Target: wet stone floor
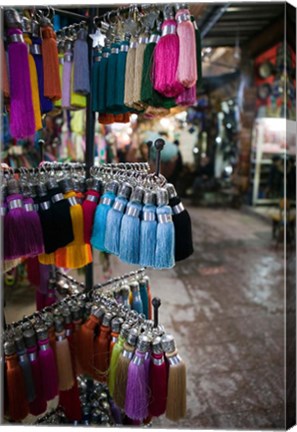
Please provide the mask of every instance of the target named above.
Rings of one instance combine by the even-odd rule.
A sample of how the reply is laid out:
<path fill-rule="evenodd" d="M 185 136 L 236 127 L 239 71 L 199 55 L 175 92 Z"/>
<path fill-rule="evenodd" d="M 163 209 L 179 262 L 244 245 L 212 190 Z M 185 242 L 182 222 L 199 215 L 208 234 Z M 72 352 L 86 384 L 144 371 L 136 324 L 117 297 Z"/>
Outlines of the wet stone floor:
<path fill-rule="evenodd" d="M 274 244 L 271 239 L 271 225 L 266 221 L 240 211 L 225 209 L 205 209 L 188 207 L 192 220 L 195 253 L 187 260 L 178 264 L 169 271 L 148 271 L 151 281 L 152 294 L 161 298 L 160 321 L 175 337 L 178 349 L 187 366 L 187 416 L 176 424 L 163 417 L 153 420 L 153 428 L 168 428 L 281 429 L 285 428 L 284 409 L 284 319 L 283 248 Z M 23 310 L 19 297 L 11 292 L 8 296 L 7 313 L 17 319 L 15 312 Z M 112 256 L 111 261 L 112 277 L 135 268 L 135 266 L 126 266 Z M 95 282 L 102 281 L 102 272 L 96 256 Z M 29 307 L 29 301 L 23 296 L 25 307 Z"/>

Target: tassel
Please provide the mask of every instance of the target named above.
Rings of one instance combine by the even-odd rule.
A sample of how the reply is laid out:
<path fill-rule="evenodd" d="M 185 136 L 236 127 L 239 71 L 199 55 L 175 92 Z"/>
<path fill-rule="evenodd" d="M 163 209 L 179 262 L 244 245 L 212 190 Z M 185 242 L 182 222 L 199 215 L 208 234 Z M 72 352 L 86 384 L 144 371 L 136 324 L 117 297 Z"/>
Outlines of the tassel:
<path fill-rule="evenodd" d="M 152 190 L 147 190 L 144 195 L 144 199 L 143 200 L 144 204 L 140 229 L 140 258 L 139 262 L 141 266 L 154 267 L 155 261 L 156 235 L 157 231 L 156 210 L 155 201 L 156 203 L 156 195 Z"/>
<path fill-rule="evenodd" d="M 86 28 L 81 28 L 77 33 L 77 38 L 74 44 L 74 92 L 86 95 L 90 92 L 90 75 L 89 68 L 88 49 L 87 38 L 88 34 Z"/>
<path fill-rule="evenodd" d="M 141 101 L 141 94 L 142 80 L 144 61 L 144 53 L 146 49 L 148 42 L 148 37 L 143 35 L 139 37 L 138 44 L 135 55 L 135 66 L 134 77 L 133 98 L 133 102 L 134 106 L 136 106 L 140 109 L 146 109 L 146 104 Z"/>
<path fill-rule="evenodd" d="M 97 380 L 101 382 L 106 382 L 108 373 L 109 363 L 109 356 L 110 346 L 111 332 L 110 323 L 112 316 L 108 311 L 104 316 L 100 327 L 99 336 L 95 340 L 95 344 L 97 345 L 96 354 L 94 358 L 94 362 L 95 374 Z"/>
<path fill-rule="evenodd" d="M 47 189 L 45 184 L 40 183 L 38 186 L 38 196 L 39 210 L 38 210 L 42 231 L 44 245 L 45 255 L 39 255 L 39 261 L 45 264 L 54 264 L 54 255 L 49 255 L 53 252 L 59 247 L 58 239 L 56 238 L 57 234 L 53 212 L 50 200 L 50 198 L 47 193 Z"/>
<path fill-rule="evenodd" d="M 152 318 L 152 296 L 150 286 L 150 281 L 149 277 L 145 275 L 142 279 L 146 284 L 147 293 L 148 297 L 148 319 L 151 320 Z"/>
<path fill-rule="evenodd" d="M 44 80 L 43 65 L 43 61 L 41 53 L 41 47 L 42 41 L 40 37 L 32 37 L 32 45 L 31 47 L 32 51 L 32 55 L 34 59 L 37 73 L 38 84 L 39 94 L 40 105 L 41 113 L 44 114 L 49 112 L 53 110 L 53 105 L 52 101 L 48 98 L 44 96 Z"/>
<path fill-rule="evenodd" d="M 111 360 L 112 352 L 113 348 L 117 341 L 120 333 L 120 329 L 123 322 L 123 319 L 118 317 L 116 317 L 112 319 L 111 324 L 111 336 L 109 352 L 109 357 Z"/>
<path fill-rule="evenodd" d="M 30 413 L 37 416 L 45 412 L 47 408 L 47 403 L 43 391 L 44 391 L 42 383 L 42 373 L 40 361 L 38 354 L 37 347 L 36 337 L 33 328 L 31 328 L 24 331 L 23 335 L 27 349 L 28 356 L 30 361 L 35 391 L 36 396 L 34 400 L 29 404 L 29 409 Z"/>
<path fill-rule="evenodd" d="M 46 295 L 45 295 L 41 293 L 36 289 L 35 293 L 35 297 L 36 309 L 37 311 L 41 311 L 42 309 L 46 307 Z"/>
<path fill-rule="evenodd" d="M 194 16 L 191 16 L 191 20 L 195 31 L 196 45 L 196 49 L 197 69 L 197 77 L 198 77 L 196 85 L 198 91 L 201 87 L 203 82 L 202 69 L 202 57 L 201 50 L 202 52 L 201 34 L 196 22 Z"/>
<path fill-rule="evenodd" d="M 165 413 L 166 409 L 167 395 L 167 369 L 165 361 L 162 347 L 161 342 L 161 337 L 156 337 L 152 343 L 152 351 L 151 362 L 149 372 L 149 380 L 150 398 L 149 411 L 150 415 L 156 417 L 160 416 Z"/>
<path fill-rule="evenodd" d="M 99 201 L 102 188 L 102 182 L 98 180 L 94 179 L 87 179 L 88 189 L 86 194 L 86 198 L 82 205 L 83 212 L 84 226 L 84 241 L 86 244 L 90 244 L 95 213 L 98 201 Z"/>
<path fill-rule="evenodd" d="M 41 223 L 37 212 L 34 206 L 34 200 L 30 197 L 32 188 L 28 185 L 22 187 L 22 189 L 24 198 L 23 202 L 24 208 L 27 214 L 27 234 L 30 239 L 30 255 L 33 256 L 40 254 L 44 252 L 44 244 Z"/>
<path fill-rule="evenodd" d="M 54 101 L 61 99 L 62 95 L 59 71 L 59 67 L 58 52 L 55 33 L 51 27 L 45 24 L 41 29 L 42 41 L 42 57 L 43 61 L 44 81 L 44 96 Z"/>
<path fill-rule="evenodd" d="M 8 180 L 8 191 L 7 202 L 9 210 L 5 217 L 5 229 L 7 230 L 6 245 L 4 249 L 5 254 L 4 257 L 7 260 L 15 259 L 31 254 L 31 237 L 27 227 L 28 217 L 27 213 L 23 206 L 22 195 L 18 194 L 20 193 L 18 182 L 13 178 Z"/>
<path fill-rule="evenodd" d="M 162 35 L 154 51 L 153 78 L 154 89 L 167 97 L 177 97 L 184 89 L 183 85 L 178 81 L 176 77 L 179 55 L 179 40 L 176 31 L 176 21 L 173 19 L 167 19 L 162 25 Z"/>
<path fill-rule="evenodd" d="M 55 321 L 56 339 L 56 355 L 58 374 L 58 387 L 60 391 L 70 390 L 74 384 L 74 377 L 71 360 L 71 356 L 68 339 L 66 338 L 63 322 L 61 319 L 57 318 Z"/>
<path fill-rule="evenodd" d="M 112 114 L 101 114 L 101 112 L 98 118 L 98 122 L 101 124 L 111 124 L 115 122 L 115 116 Z"/>
<path fill-rule="evenodd" d="M 156 244 L 155 259 L 155 268 L 162 269 L 168 268 L 172 268 L 175 264 L 174 255 L 175 246 L 174 241 L 175 232 L 174 231 L 174 226 L 172 220 L 172 212 L 171 207 L 168 206 L 168 193 L 166 189 L 159 189 L 157 193 L 157 198 L 158 206 L 156 210 L 158 219 L 157 232 Z"/>
<path fill-rule="evenodd" d="M 93 61 L 91 73 L 91 83 L 92 105 L 92 109 L 95 113 L 99 111 L 99 102 L 98 98 L 99 94 L 99 66 L 102 59 L 102 53 L 98 46 L 97 48 L 94 49 L 93 54 Z"/>
<path fill-rule="evenodd" d="M 149 403 L 148 396 L 148 383 L 144 361 L 146 352 L 148 351 L 150 343 L 147 336 L 140 336 L 138 342 L 136 350 L 132 360 L 129 365 L 126 391 L 125 408 L 125 412 L 132 420 L 144 420 L 148 415 L 148 407 Z"/>
<path fill-rule="evenodd" d="M 29 66 L 28 51 L 27 46 L 24 42 L 22 31 L 16 28 L 9 28 L 7 34 L 9 42 L 8 49 L 10 88 L 10 134 L 16 139 L 26 138 L 34 135 L 35 131 L 34 109 L 33 108 Z M 10 14 L 16 15 L 12 19 L 16 21 L 14 23 L 15 27 L 19 18 L 16 12 L 12 9 L 5 10 L 5 18 L 8 22 Z"/>
<path fill-rule="evenodd" d="M 148 296 L 146 279 L 143 278 L 139 280 L 139 288 L 141 299 L 142 304 L 143 308 L 143 312 L 147 320 L 148 318 L 149 320 L 149 301 Z"/>
<path fill-rule="evenodd" d="M 56 364 L 55 355 L 49 343 L 48 335 L 46 327 L 40 327 L 37 329 L 37 333 L 39 348 L 39 358 L 41 373 L 43 393 L 44 396 L 47 401 L 52 400 L 58 393 L 58 379 L 57 368 Z"/>
<path fill-rule="evenodd" d="M 79 348 L 78 353 L 78 359 L 83 370 L 87 374 L 92 376 L 94 373 L 94 343 L 95 331 L 96 327 L 100 324 L 103 313 L 104 312 L 100 309 L 96 307 L 92 309 L 92 313 L 89 318 L 81 327 L 80 332 L 78 336 L 78 344 Z"/>
<path fill-rule="evenodd" d="M 99 74 L 98 95 L 98 110 L 100 114 L 102 114 L 106 113 L 106 94 L 107 72 L 107 68 L 108 60 L 110 53 L 110 48 L 107 46 L 103 48 L 102 53 L 102 58 L 99 64 Z M 99 117 L 99 121 L 101 121 L 100 116 Z"/>
<path fill-rule="evenodd" d="M 65 249 L 61 249 L 56 252 L 56 265 L 58 266 L 70 268 L 81 268 L 88 264 L 92 261 L 90 246 L 84 243 L 83 232 L 83 213 L 82 206 L 77 202 L 75 193 L 73 190 L 73 185 L 70 178 L 66 178 L 62 181 L 65 198 L 69 199 L 70 205 L 70 212 L 74 236 L 73 242 L 69 243 Z M 66 261 L 64 260 L 66 255 Z"/>
<path fill-rule="evenodd" d="M 39 264 L 40 282 L 38 291 L 43 294 L 46 295 L 47 295 L 48 291 L 49 280 L 50 276 L 51 266 L 49 265 L 44 265 L 40 263 Z"/>
<path fill-rule="evenodd" d="M 31 90 L 32 100 L 34 113 L 35 127 L 35 131 L 42 129 L 41 111 L 40 104 L 39 94 L 38 81 L 36 67 L 35 62 L 30 50 L 32 46 L 32 42 L 28 34 L 24 34 L 24 41 L 28 48 L 29 70 L 30 74 Z"/>
<path fill-rule="evenodd" d="M 196 85 L 193 86 L 189 88 L 185 88 L 183 92 L 176 98 L 176 102 L 178 105 L 185 106 L 191 106 L 195 105 L 197 100 L 196 93 Z"/>
<path fill-rule="evenodd" d="M 126 212 L 122 219 L 121 229 L 120 234 L 120 246 L 119 255 L 121 260 L 130 264 L 139 264 L 140 236 L 140 216 L 142 208 L 141 202 L 143 197 L 144 190 L 140 187 L 136 187 L 131 195 L 130 201 L 127 206 Z"/>
<path fill-rule="evenodd" d="M 181 202 L 180 198 L 178 197 L 174 187 L 172 184 L 167 184 L 166 187 L 169 197 L 169 204 L 172 209 L 172 217 L 174 226 L 175 236 L 175 261 L 180 261 L 185 259 L 192 255 L 194 251 L 193 247 L 192 232 L 190 215 Z"/>
<path fill-rule="evenodd" d="M 121 42 L 120 49 L 117 58 L 115 85 L 115 101 L 114 101 L 116 109 L 125 112 L 127 109 L 124 104 L 125 80 L 125 73 L 126 67 L 127 53 L 129 49 L 129 45 L 130 35 L 125 33 L 125 40 Z"/>
<path fill-rule="evenodd" d="M 138 333 L 136 329 L 131 329 L 127 338 L 127 342 L 124 343 L 123 350 L 119 357 L 115 377 L 115 384 L 114 389 L 113 398 L 115 402 L 118 407 L 124 410 L 125 407 L 126 393 L 128 374 L 128 370 L 131 359 L 132 360 L 135 349 L 136 343 L 137 343 Z"/>
<path fill-rule="evenodd" d="M 111 44 L 111 52 L 108 58 L 106 73 L 107 74 L 106 83 L 106 111 L 113 113 L 116 109 L 115 104 L 116 79 L 117 60 L 119 52 L 120 46 L 119 42 L 115 42 Z"/>
<path fill-rule="evenodd" d="M 105 192 L 102 196 L 99 204 L 97 208 L 95 213 L 94 222 L 91 240 L 91 243 L 93 247 L 102 251 L 106 251 L 105 248 L 105 239 L 106 231 L 107 215 L 114 203 L 115 198 L 118 187 L 118 181 L 112 181 L 107 184 Z"/>
<path fill-rule="evenodd" d="M 55 179 L 53 178 L 47 181 L 46 184 L 48 191 L 48 195 L 50 199 L 51 203 L 51 208 L 53 216 L 55 228 L 56 238 L 57 236 L 56 244 L 56 248 L 61 248 L 66 246 L 70 244 L 74 239 L 74 231 L 72 223 L 71 212 L 71 206 L 68 200 L 63 196 L 62 189 Z"/>
<path fill-rule="evenodd" d="M 132 309 L 141 314 L 143 313 L 143 306 L 140 294 L 139 287 L 139 283 L 136 281 L 134 281 L 129 284 L 132 294 Z"/>
<path fill-rule="evenodd" d="M 77 376 L 83 373 L 83 370 L 80 364 L 79 359 L 79 349 L 80 351 L 79 340 L 82 322 L 82 311 L 79 305 L 75 304 L 71 306 L 71 310 L 73 326 L 73 337 L 72 335 L 73 343 L 73 349 L 75 361 L 75 368 L 76 374 Z"/>
<path fill-rule="evenodd" d="M 35 287 L 39 287 L 40 283 L 40 265 L 37 257 L 31 257 L 33 258 L 28 258 L 26 261 L 26 268 L 28 280 L 32 286 L 33 285 Z"/>
<path fill-rule="evenodd" d="M 177 11 L 175 18 L 177 22 L 177 33 L 179 40 L 179 55 L 177 71 L 177 78 L 180 83 L 186 88 L 196 87 L 197 75 L 196 41 L 195 36 L 195 31 L 190 17 L 190 13 L 188 9 L 184 9 L 182 8 Z"/>
<path fill-rule="evenodd" d="M 128 183 L 124 182 L 121 186 L 119 190 L 118 195 L 115 199 L 113 206 L 107 214 L 105 236 L 105 243 L 104 243 L 106 251 L 113 254 L 118 255 L 120 246 L 120 234 L 121 224 L 123 216 L 125 210 L 132 190 L 132 186 Z"/>
<path fill-rule="evenodd" d="M 125 77 L 124 98 L 124 103 L 127 107 L 136 108 L 134 105 L 133 101 L 134 91 L 135 69 L 136 55 L 136 50 L 138 45 L 138 41 L 134 41 L 130 43 L 130 47 L 127 54 L 126 61 Z"/>
<path fill-rule="evenodd" d="M 24 340 L 21 332 L 17 332 L 15 336 L 15 342 L 20 366 L 22 370 L 25 385 L 26 393 L 26 398 L 28 402 L 32 402 L 36 396 L 33 377 L 31 367 L 30 361 L 27 354 Z"/>
<path fill-rule="evenodd" d="M 185 364 L 178 354 L 173 337 L 167 334 L 162 337 L 162 347 L 165 352 L 166 358 L 169 364 L 168 384 L 166 408 L 166 417 L 173 421 L 177 421 L 186 416 L 186 368 Z"/>
<path fill-rule="evenodd" d="M 71 85 L 72 75 L 73 56 L 72 49 L 72 42 L 68 39 L 65 44 L 65 49 L 63 66 L 62 85 L 62 108 L 69 109 L 71 106 L 71 89 L 72 83 Z"/>
<path fill-rule="evenodd" d="M 13 420 L 17 422 L 23 420 L 27 416 L 29 412 L 29 408 L 28 403 L 26 397 L 26 392 L 24 379 L 21 367 L 18 360 L 15 350 L 14 342 L 10 340 L 4 343 L 4 348 L 6 371 L 7 392 L 8 400 L 8 409 L 9 417 Z"/>
<path fill-rule="evenodd" d="M 2 90 L 4 97 L 5 98 L 9 98 L 10 94 L 9 85 L 8 71 L 7 62 L 7 55 L 4 48 L 4 43 L 2 39 L 1 44 L 1 59 L 2 65 L 1 63 L 2 69 L 1 68 L 2 74 Z"/>
<path fill-rule="evenodd" d="M 125 341 L 128 336 L 130 328 L 129 324 L 124 323 L 121 328 L 121 331 L 117 341 L 113 348 L 110 362 L 110 366 L 108 380 L 108 386 L 111 397 L 113 397 L 115 388 L 115 382 L 117 370 L 118 362 L 120 356 L 123 350 L 124 344 Z"/>
<path fill-rule="evenodd" d="M 152 34 L 146 47 L 144 52 L 143 63 L 142 83 L 141 88 L 141 101 L 153 107 L 162 107 L 168 109 L 176 106 L 174 98 L 167 98 L 163 96 L 154 89 L 152 81 L 153 73 L 153 61 L 155 48 L 160 38 L 159 32 L 157 32 Z"/>

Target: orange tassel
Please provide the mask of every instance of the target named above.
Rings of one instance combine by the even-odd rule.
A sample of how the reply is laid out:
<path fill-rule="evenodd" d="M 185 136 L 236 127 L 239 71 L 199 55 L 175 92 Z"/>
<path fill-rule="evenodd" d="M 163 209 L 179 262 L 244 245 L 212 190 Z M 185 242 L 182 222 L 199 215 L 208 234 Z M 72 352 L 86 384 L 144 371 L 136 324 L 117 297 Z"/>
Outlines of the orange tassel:
<path fill-rule="evenodd" d="M 47 254 L 43 253 L 43 254 L 38 255 L 38 259 L 41 264 L 48 265 L 54 265 L 55 263 L 55 253 Z"/>
<path fill-rule="evenodd" d="M 28 59 L 29 57 L 29 67 L 30 75 L 31 89 L 33 106 L 35 123 L 35 130 L 37 131 L 41 129 L 42 129 L 41 111 L 40 104 L 39 89 L 38 84 L 38 80 L 35 61 L 32 55 L 29 50 Z M 32 42 L 28 34 L 24 34 L 24 40 L 26 44 L 27 44 L 29 49 L 32 44 Z"/>
<path fill-rule="evenodd" d="M 101 114 L 100 112 L 98 122 L 101 124 L 111 124 L 115 122 L 115 116 L 112 114 Z"/>
<path fill-rule="evenodd" d="M 6 52 L 5 52 L 3 40 L 1 41 L 1 45 L 2 71 L 2 90 L 5 98 L 8 98 L 10 94 L 9 84 L 8 75 L 7 61 Z"/>
<path fill-rule="evenodd" d="M 59 67 L 58 52 L 55 32 L 53 30 L 50 26 L 46 26 L 41 29 L 42 39 L 42 56 L 43 60 L 44 80 L 44 96 L 54 101 L 61 99 L 62 95 L 61 90 L 61 84 L 60 80 Z"/>
<path fill-rule="evenodd" d="M 99 335 L 95 340 L 95 344 L 97 347 L 94 358 L 94 366 L 96 375 L 98 381 L 103 382 L 107 382 L 107 377 L 109 365 L 109 359 L 111 332 L 110 325 L 110 321 L 112 317 L 108 312 L 104 316 Z"/>
<path fill-rule="evenodd" d="M 29 413 L 29 405 L 26 396 L 26 392 L 24 378 L 21 368 L 18 362 L 18 358 L 16 353 L 5 356 L 6 370 L 7 385 L 8 399 L 8 410 L 10 418 L 15 421 L 20 421 L 24 419 Z M 4 347 L 4 350 L 11 348 L 11 342 L 7 342 Z M 7 347 L 9 343 L 10 347 Z"/>

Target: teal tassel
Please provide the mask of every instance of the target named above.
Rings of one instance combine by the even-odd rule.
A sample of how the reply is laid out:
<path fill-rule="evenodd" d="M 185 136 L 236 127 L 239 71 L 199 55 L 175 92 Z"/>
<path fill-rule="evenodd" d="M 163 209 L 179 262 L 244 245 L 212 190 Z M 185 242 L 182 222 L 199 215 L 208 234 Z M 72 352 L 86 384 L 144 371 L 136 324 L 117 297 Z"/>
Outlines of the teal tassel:
<path fill-rule="evenodd" d="M 129 202 L 127 206 L 126 212 L 122 220 L 120 236 L 120 248 L 119 255 L 121 260 L 127 263 L 132 264 L 139 264 L 140 228 L 140 219 L 139 217 L 142 209 L 142 205 L 138 202 Z M 132 216 L 132 215 L 135 211 L 136 216 Z"/>
<path fill-rule="evenodd" d="M 132 309 L 139 313 L 139 314 L 143 313 L 143 305 L 140 294 L 138 282 L 136 282 L 131 286 L 132 294 Z"/>
<path fill-rule="evenodd" d="M 121 44 L 120 51 L 117 57 L 116 77 L 115 82 L 115 108 L 122 111 L 123 113 L 129 111 L 129 109 L 125 107 L 124 102 L 124 97 L 125 75 L 126 64 L 127 52 L 124 47 L 129 47 L 129 41 L 122 41 Z"/>
<path fill-rule="evenodd" d="M 96 50 L 94 53 L 93 57 L 94 59 L 92 67 L 91 78 L 91 82 L 92 102 L 92 109 L 95 113 L 99 111 L 99 69 L 101 58 L 101 53 Z"/>
<path fill-rule="evenodd" d="M 172 220 L 172 211 L 170 206 L 166 205 L 157 208 L 158 223 L 157 230 L 156 242 L 155 263 L 155 268 L 161 269 L 172 268 L 175 263 L 174 257 L 175 247 L 175 239 L 174 226 Z M 167 218 L 165 222 L 161 222 L 163 218 Z"/>
<path fill-rule="evenodd" d="M 140 280 L 139 284 L 141 300 L 142 300 L 143 310 L 144 315 L 145 313 L 146 319 L 149 319 L 149 303 L 147 290 L 147 286 L 145 281 L 142 281 Z"/>
<path fill-rule="evenodd" d="M 128 202 L 126 198 L 120 196 L 116 198 L 112 209 L 108 212 L 106 226 L 105 245 L 105 249 L 109 252 L 117 255 L 119 254 L 120 240 L 120 236 L 121 224 L 124 212 Z M 115 208 L 121 208 L 118 210 Z"/>
<path fill-rule="evenodd" d="M 106 97 L 107 69 L 108 59 L 110 52 L 110 48 L 105 47 L 102 51 L 102 58 L 100 62 L 99 63 L 99 74 L 98 95 L 98 111 L 101 113 L 106 113 Z"/>
<path fill-rule="evenodd" d="M 98 250 L 106 252 L 105 246 L 105 239 L 106 227 L 107 215 L 113 204 L 115 199 L 115 192 L 108 191 L 102 195 L 100 202 L 96 209 L 94 220 L 93 230 L 91 240 L 91 245 Z M 110 202 L 105 205 L 104 200 L 108 200 Z"/>
<path fill-rule="evenodd" d="M 155 261 L 156 235 L 157 230 L 156 211 L 156 206 L 151 204 L 146 204 L 143 208 L 143 217 L 141 222 L 140 243 L 140 265 L 150 267 L 154 267 Z M 144 220 L 148 218 L 150 220 Z"/>
<path fill-rule="evenodd" d="M 106 72 L 106 112 L 115 113 L 115 96 L 116 80 L 117 60 L 119 52 L 120 47 L 120 43 L 112 43 L 111 48 L 111 53 L 108 59 L 107 67 Z"/>

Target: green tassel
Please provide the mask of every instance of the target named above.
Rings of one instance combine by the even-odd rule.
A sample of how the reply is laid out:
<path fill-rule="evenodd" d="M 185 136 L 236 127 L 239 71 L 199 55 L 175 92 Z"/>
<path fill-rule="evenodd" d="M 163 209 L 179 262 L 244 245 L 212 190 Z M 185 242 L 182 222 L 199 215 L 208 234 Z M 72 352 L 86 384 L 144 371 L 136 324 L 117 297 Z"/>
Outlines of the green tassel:
<path fill-rule="evenodd" d="M 110 48 L 105 47 L 102 51 L 102 58 L 100 62 L 99 63 L 99 73 L 98 94 L 98 111 L 101 113 L 106 113 L 106 97 L 107 69 L 108 59 L 110 52 Z"/>
<path fill-rule="evenodd" d="M 115 384 L 116 372 L 117 367 L 119 358 L 121 353 L 122 353 L 125 340 L 123 336 L 119 334 L 119 337 L 117 341 L 112 350 L 112 353 L 110 363 L 110 368 L 109 372 L 108 385 L 109 391 L 111 396 L 113 396 Z"/>
<path fill-rule="evenodd" d="M 101 54 L 100 52 L 100 57 L 98 52 L 97 49 L 94 53 L 93 58 L 93 62 L 91 74 L 91 82 L 92 102 L 92 109 L 95 113 L 99 111 L 99 71 L 100 61 L 96 59 L 101 58 Z"/>
<path fill-rule="evenodd" d="M 197 73 L 198 77 L 196 85 L 197 90 L 201 89 L 202 83 L 202 58 L 201 53 L 202 47 L 201 38 L 201 34 L 199 29 L 197 26 L 194 16 L 191 16 L 191 20 L 193 24 L 195 29 L 196 43 L 196 48 L 197 68 Z"/>
<path fill-rule="evenodd" d="M 127 52 L 125 49 L 126 45 L 129 49 L 129 41 L 122 41 L 120 51 L 117 57 L 116 71 L 115 86 L 115 95 L 114 104 L 117 111 L 122 113 L 129 112 L 129 110 L 124 104 L 125 73 L 126 65 Z"/>
<path fill-rule="evenodd" d="M 175 99 L 173 98 L 167 98 L 163 96 L 154 89 L 151 80 L 153 62 L 153 58 L 154 50 L 156 46 L 156 42 L 149 42 L 146 47 L 144 54 L 143 65 L 142 83 L 141 96 L 141 101 L 146 103 L 151 106 L 156 107 L 163 107 L 169 109 L 176 106 Z"/>
<path fill-rule="evenodd" d="M 119 52 L 120 47 L 120 43 L 112 43 L 111 48 L 111 53 L 108 59 L 106 77 L 107 77 L 106 82 L 106 112 L 111 113 L 115 113 L 117 110 L 115 106 L 115 96 L 116 78 L 117 60 Z"/>

